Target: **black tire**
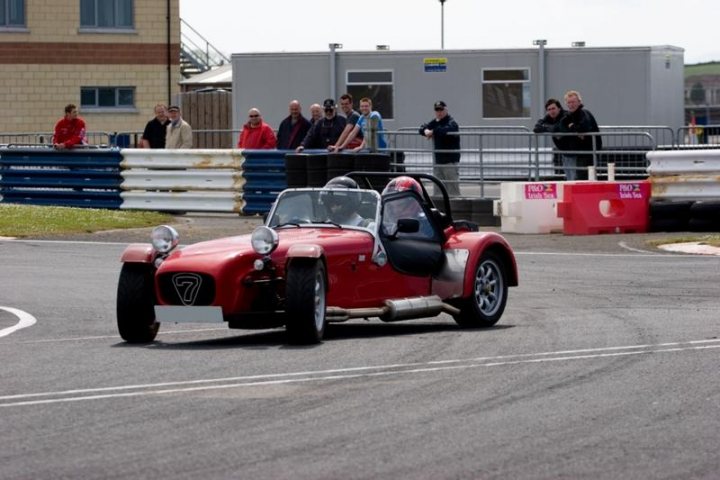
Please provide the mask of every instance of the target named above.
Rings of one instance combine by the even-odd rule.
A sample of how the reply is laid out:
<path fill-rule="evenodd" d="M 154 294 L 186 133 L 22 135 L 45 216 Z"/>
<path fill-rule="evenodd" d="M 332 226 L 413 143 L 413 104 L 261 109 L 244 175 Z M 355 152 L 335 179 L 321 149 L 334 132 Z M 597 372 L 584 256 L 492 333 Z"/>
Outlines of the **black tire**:
<path fill-rule="evenodd" d="M 672 218 L 658 218 L 651 217 L 649 221 L 649 230 L 652 232 L 679 232 L 688 230 L 688 219 Z"/>
<path fill-rule="evenodd" d="M 720 232 L 720 219 L 714 219 L 698 217 L 698 218 L 693 217 L 689 220 L 688 225 L 688 231 L 695 232 Z"/>
<path fill-rule="evenodd" d="M 156 303 L 154 288 L 154 269 L 152 265 L 144 264 L 124 263 L 119 278 L 117 297 L 117 322 L 119 333 L 122 339 L 129 343 L 149 343 L 155 339 L 160 324 L 155 321 L 154 307 Z"/>
<path fill-rule="evenodd" d="M 321 260 L 303 260 L 292 260 L 288 266 L 286 285 L 286 302 L 287 318 L 286 329 L 289 342 L 295 344 L 316 344 L 322 340 L 326 325 L 326 284 L 325 267 Z"/>
<path fill-rule="evenodd" d="M 503 314 L 507 300 L 508 292 L 506 266 L 500 257 L 492 252 L 484 252 L 480 258 L 474 269 L 473 292 L 469 298 L 463 299 L 457 303 L 461 313 L 454 317 L 457 324 L 463 327 L 490 327 L 496 324 Z"/>
<path fill-rule="evenodd" d="M 720 220 L 720 201 L 707 201 L 703 200 L 694 202 L 690 209 L 690 215 L 692 218 L 713 220 Z"/>

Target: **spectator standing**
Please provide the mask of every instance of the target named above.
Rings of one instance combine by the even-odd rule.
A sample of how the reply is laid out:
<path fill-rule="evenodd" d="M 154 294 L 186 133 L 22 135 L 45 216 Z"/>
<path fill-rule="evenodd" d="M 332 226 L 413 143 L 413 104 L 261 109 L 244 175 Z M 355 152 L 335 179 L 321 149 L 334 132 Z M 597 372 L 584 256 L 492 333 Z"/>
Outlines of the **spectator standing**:
<path fill-rule="evenodd" d="M 595 150 L 599 151 L 602 147 L 601 136 L 581 135 L 582 133 L 599 132 L 599 127 L 592 113 L 585 109 L 579 92 L 571 90 L 565 93 L 564 98 L 568 112 L 566 116 L 561 120 L 561 131 L 578 134 L 573 136 L 565 136 L 562 143 L 562 149 L 569 152 L 562 155 L 562 161 L 567 180 L 583 180 L 588 179 L 586 167 L 593 163 L 593 155 L 578 154 L 579 151 L 592 151 L 595 143 Z"/>
<path fill-rule="evenodd" d="M 277 148 L 285 150 L 293 150 L 297 148 L 305 137 L 311 126 L 310 121 L 303 116 L 300 102 L 297 100 L 292 100 L 289 105 L 289 116 L 284 119 L 279 125 L 277 139 Z"/>
<path fill-rule="evenodd" d="M 533 133 L 553 133 L 560 132 L 562 128 L 562 120 L 567 113 L 562 107 L 560 101 L 554 98 L 549 98 L 545 104 L 546 115 L 537 122 L 533 129 Z M 552 136 L 552 140 L 557 150 L 563 150 L 563 144 L 567 137 L 559 136 Z M 559 169 L 562 165 L 561 154 L 553 154 L 553 164 L 556 168 L 556 174 L 562 173 Z"/>
<path fill-rule="evenodd" d="M 434 156 L 434 168 L 435 176 L 443 182 L 449 195 L 454 198 L 460 195 L 459 183 L 460 139 L 459 135 L 450 135 L 454 132 L 459 132 L 459 124 L 449 115 L 446 103 L 441 100 L 434 103 L 435 119 L 419 127 L 419 134 L 433 140 Z"/>
<path fill-rule="evenodd" d="M 64 110 L 64 117 L 59 120 L 54 127 L 53 144 L 54 148 L 59 149 L 67 149 L 72 148 L 78 145 L 87 145 L 86 130 L 86 125 L 84 120 L 80 117 L 76 105 L 72 104 L 67 104 Z"/>
<path fill-rule="evenodd" d="M 190 149 L 193 145 L 193 139 L 192 128 L 186 121 L 182 119 L 180 108 L 174 105 L 169 107 L 167 111 L 170 122 L 166 128 L 166 149 Z"/>
<path fill-rule="evenodd" d="M 327 147 L 331 151 L 335 151 L 339 150 L 339 145 L 344 145 L 344 148 L 354 149 L 362 144 L 362 130 L 353 130 L 360 118 L 360 114 L 353 109 L 353 98 L 351 94 L 347 93 L 340 97 L 340 107 L 346 119 L 346 125 L 336 143 Z M 350 132 L 352 131 L 356 132 L 354 137 L 350 139 Z"/>
<path fill-rule="evenodd" d="M 310 106 L 311 119 L 310 117 L 310 121 L 312 125 L 313 124 L 318 120 L 322 119 L 323 117 L 323 107 L 319 104 L 315 103 Z"/>
<path fill-rule="evenodd" d="M 324 114 L 323 118 L 315 122 L 303 141 L 296 149 L 297 153 L 306 149 L 326 149 L 330 146 L 336 144 L 338 139 L 346 126 L 346 120 L 336 114 L 336 107 L 333 99 L 329 98 L 323 101 Z"/>
<path fill-rule="evenodd" d="M 350 142 L 354 140 L 358 133 L 362 131 L 362 142 L 352 150 L 357 151 L 372 147 L 369 144 L 371 130 L 374 128 L 374 141 L 372 145 L 373 149 L 383 149 L 387 148 L 387 143 L 384 136 L 384 127 L 380 113 L 372 110 L 372 100 L 364 96 L 359 102 L 361 115 L 358 121 L 344 141 L 341 145 L 337 147 L 337 150 L 345 149 Z M 371 127 L 374 122 L 375 125 Z"/>
<path fill-rule="evenodd" d="M 157 104 L 154 109 L 155 117 L 147 123 L 141 138 L 141 148 L 160 149 L 166 148 L 165 147 L 167 127 L 170 122 L 169 118 L 167 116 L 167 109 L 165 105 L 161 104 Z"/>
<path fill-rule="evenodd" d="M 261 113 L 258 109 L 253 107 L 248 112 L 248 121 L 243 126 L 237 145 L 238 148 L 249 149 L 275 149 L 277 144 L 277 139 L 271 127 L 263 121 Z"/>

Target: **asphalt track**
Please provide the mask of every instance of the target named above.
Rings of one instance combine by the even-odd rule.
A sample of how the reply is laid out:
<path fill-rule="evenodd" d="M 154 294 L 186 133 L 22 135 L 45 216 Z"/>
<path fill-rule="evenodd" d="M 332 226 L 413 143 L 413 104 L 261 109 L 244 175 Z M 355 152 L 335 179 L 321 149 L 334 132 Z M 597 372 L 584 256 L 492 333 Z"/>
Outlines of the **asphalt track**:
<path fill-rule="evenodd" d="M 288 347 L 281 330 L 243 331 L 185 325 L 162 325 L 158 341 L 148 346 L 127 346 L 116 335 L 114 308 L 120 254 L 126 243 L 148 238 L 146 229 L 55 240 L 0 241 L 0 479 L 59 478 L 455 478 L 716 478 L 720 469 L 720 388 L 717 374 L 720 357 L 720 257 L 667 254 L 646 245 L 651 235 L 613 235 L 585 237 L 507 235 L 517 254 L 522 285 L 511 290 L 506 314 L 494 329 L 462 331 L 448 316 L 391 324 L 362 320 L 330 326 L 325 343 L 310 347 Z M 185 242 L 248 230 L 257 221 L 225 216 L 181 218 L 179 228 Z"/>

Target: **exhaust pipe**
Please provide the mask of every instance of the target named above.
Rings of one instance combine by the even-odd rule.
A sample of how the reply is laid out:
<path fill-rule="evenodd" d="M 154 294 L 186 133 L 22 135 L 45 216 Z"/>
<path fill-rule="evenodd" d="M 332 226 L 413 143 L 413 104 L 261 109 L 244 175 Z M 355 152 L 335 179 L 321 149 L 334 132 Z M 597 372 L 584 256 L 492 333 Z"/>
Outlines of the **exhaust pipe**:
<path fill-rule="evenodd" d="M 346 321 L 352 318 L 361 318 L 378 317 L 383 321 L 388 322 L 416 318 L 429 317 L 436 316 L 444 312 L 452 315 L 456 315 L 460 313 L 459 309 L 443 302 L 441 298 L 435 295 L 426 297 L 417 297 L 398 300 L 387 300 L 384 307 L 374 308 L 345 309 L 338 307 L 328 307 L 326 310 L 326 318 L 328 322 L 341 322 Z"/>

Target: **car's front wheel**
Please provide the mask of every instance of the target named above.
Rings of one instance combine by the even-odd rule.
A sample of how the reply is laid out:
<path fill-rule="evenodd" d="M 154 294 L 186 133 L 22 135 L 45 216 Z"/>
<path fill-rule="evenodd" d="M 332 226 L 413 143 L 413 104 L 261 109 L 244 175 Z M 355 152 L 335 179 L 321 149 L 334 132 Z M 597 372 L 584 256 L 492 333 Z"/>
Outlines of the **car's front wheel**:
<path fill-rule="evenodd" d="M 508 293 L 506 266 L 500 257 L 492 252 L 484 252 L 474 269 L 473 290 L 470 297 L 459 301 L 460 313 L 454 317 L 456 322 L 462 327 L 489 327 L 495 325 L 502 315 L 507 301 Z"/>
<path fill-rule="evenodd" d="M 325 267 L 321 260 L 295 260 L 289 263 L 286 282 L 286 302 L 287 318 L 286 329 L 289 342 L 296 344 L 309 344 L 318 343 L 322 340 L 326 324 L 326 286 Z"/>
<path fill-rule="evenodd" d="M 155 319 L 154 268 L 148 264 L 124 263 L 119 278 L 117 297 L 117 322 L 119 333 L 122 339 L 130 343 L 148 343 L 154 340 L 158 332 L 159 324 Z"/>

